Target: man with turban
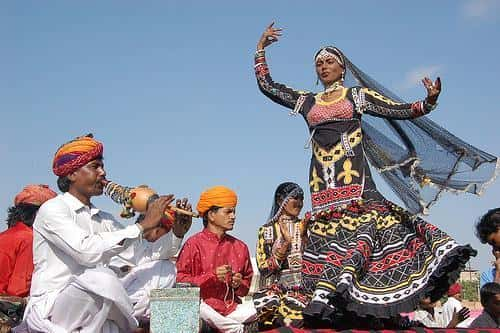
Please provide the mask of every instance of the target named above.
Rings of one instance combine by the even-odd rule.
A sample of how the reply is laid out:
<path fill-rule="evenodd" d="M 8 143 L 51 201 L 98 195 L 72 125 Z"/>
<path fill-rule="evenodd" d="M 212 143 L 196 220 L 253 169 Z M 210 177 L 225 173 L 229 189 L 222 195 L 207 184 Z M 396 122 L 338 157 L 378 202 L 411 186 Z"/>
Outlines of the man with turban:
<path fill-rule="evenodd" d="M 10 315 L 0 313 L 0 326 L 3 320 L 10 326 L 17 324 L 22 317 L 22 312 L 25 303 L 25 299 L 29 294 L 33 269 L 33 234 L 32 225 L 36 215 L 41 205 L 46 201 L 58 195 L 46 185 L 26 185 L 22 191 L 15 196 L 14 205 L 8 209 L 7 225 L 8 229 L 0 234 L 0 302 L 4 303 L 3 309 L 7 306 L 12 309 L 16 308 L 16 311 L 11 311 Z"/>
<path fill-rule="evenodd" d="M 0 295 L 5 295 L 23 297 L 28 296 L 30 288 L 31 278 L 33 270 L 33 261 L 32 252 L 33 234 L 32 227 L 37 211 L 44 202 L 58 195 L 46 185 L 27 185 L 21 192 L 17 194 L 14 200 L 14 205 L 8 209 L 7 225 L 8 229 L 0 234 Z"/>
<path fill-rule="evenodd" d="M 245 324 L 255 319 L 256 312 L 251 301 L 242 305 L 240 298 L 248 294 L 253 273 L 248 248 L 243 242 L 226 233 L 234 228 L 236 213 L 237 197 L 235 192 L 225 186 L 214 186 L 201 194 L 197 207 L 199 214 L 203 219 L 204 229 L 191 237 L 186 241 L 179 255 L 177 262 L 177 282 L 190 283 L 199 287 L 202 301 L 200 305 L 200 317 L 210 326 L 221 332 L 243 332 Z"/>
<path fill-rule="evenodd" d="M 159 285 L 155 287 L 170 287 L 175 281 L 175 265 L 165 260 L 164 264 L 147 264 L 161 258 L 167 259 L 176 252 L 191 221 L 181 215 L 177 216 L 171 232 L 161 231 L 164 212 L 174 199 L 172 195 L 161 196 L 149 205 L 143 219 L 138 223 L 124 227 L 109 214 L 98 209 L 91 202 L 91 198 L 103 194 L 105 176 L 102 144 L 90 135 L 77 138 L 63 145 L 57 150 L 53 162 L 53 172 L 58 176 L 57 185 L 63 193 L 42 206 L 33 224 L 34 236 L 34 270 L 29 302 L 27 306 L 24 324 L 28 326 L 29 331 L 54 333 L 65 332 L 133 332 L 137 327 L 137 317 L 144 313 L 143 304 L 137 309 L 138 300 L 129 295 L 137 293 L 137 283 L 124 284 L 110 268 L 112 262 L 117 259 L 134 267 L 146 264 L 141 273 L 150 274 L 152 279 L 161 274 L 168 285 Z M 158 245 L 149 251 L 144 251 L 142 237 L 150 241 L 157 241 Z M 177 206 L 188 209 L 186 201 L 178 201 Z M 134 290 L 127 289 L 132 285 Z"/>
<path fill-rule="evenodd" d="M 448 299 L 443 305 L 442 309 L 447 322 L 450 323 L 453 319 L 455 313 L 457 313 L 465 307 L 461 304 L 462 298 L 462 286 L 458 283 L 453 283 L 449 288 L 447 293 Z M 472 322 L 473 318 L 470 317 L 461 322 L 457 323 L 456 327 L 467 327 Z"/>

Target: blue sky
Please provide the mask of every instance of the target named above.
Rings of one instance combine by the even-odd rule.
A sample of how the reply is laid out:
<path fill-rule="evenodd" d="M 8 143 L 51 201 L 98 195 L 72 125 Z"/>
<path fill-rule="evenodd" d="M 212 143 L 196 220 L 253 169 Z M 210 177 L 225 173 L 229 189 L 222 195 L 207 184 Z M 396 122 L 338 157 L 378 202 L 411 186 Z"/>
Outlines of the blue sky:
<path fill-rule="evenodd" d="M 268 59 L 274 79 L 297 88 L 316 90 L 312 56 L 321 45 L 336 44 L 364 71 L 408 100 L 423 98 L 426 90 L 418 83 L 422 75 L 442 76 L 443 88 L 439 107 L 430 117 L 463 139 L 495 155 L 500 155 L 498 125 L 500 121 L 497 90 L 500 53 L 500 1 L 489 0 L 433 1 L 330 1 L 309 3 L 296 1 L 141 1 L 46 1 L 1 2 L 0 7 L 1 62 L 0 99 L 0 152 L 1 166 L 0 217 L 3 221 L 15 195 L 26 183 L 46 183 L 55 188 L 55 177 L 51 172 L 51 161 L 57 146 L 76 136 L 91 132 L 105 144 L 105 162 L 108 178 L 125 185 L 148 184 L 159 192 L 187 196 L 195 204 L 202 190 L 212 185 L 225 184 L 239 193 L 238 219 L 233 234 L 245 241 L 254 252 L 257 229 L 268 216 L 274 190 L 281 181 L 295 181 L 307 189 L 307 172 L 310 152 L 302 148 L 308 136 L 306 126 L 300 118 L 290 118 L 286 110 L 266 99 L 257 89 L 253 73 L 253 53 L 260 34 L 272 20 L 285 29 L 283 38 L 268 50 Z M 473 261 L 473 267 L 484 269 L 490 264 L 490 250 L 473 236 L 473 224 L 487 209 L 499 206 L 500 182 L 495 182 L 482 197 L 448 195 L 432 209 L 428 219 L 462 243 L 469 243 L 479 250 L 479 257 Z M 104 196 L 94 200 L 94 204 L 117 214 L 121 209 Z M 191 233 L 201 230 L 201 221 L 195 221 Z M 395 198 L 384 185 L 380 190 L 390 198 Z"/>

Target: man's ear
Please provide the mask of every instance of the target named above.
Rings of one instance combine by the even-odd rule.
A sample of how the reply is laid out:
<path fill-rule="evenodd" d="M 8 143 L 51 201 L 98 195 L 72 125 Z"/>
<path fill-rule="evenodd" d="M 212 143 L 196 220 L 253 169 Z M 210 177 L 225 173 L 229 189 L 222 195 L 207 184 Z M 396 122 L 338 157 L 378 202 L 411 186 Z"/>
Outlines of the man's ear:
<path fill-rule="evenodd" d="M 206 213 L 207 221 L 210 222 L 214 220 L 214 214 L 217 212 L 214 210 L 210 210 Z"/>
<path fill-rule="evenodd" d="M 78 170 L 74 171 L 67 175 L 67 178 L 72 182 L 74 182 L 76 179 Z"/>

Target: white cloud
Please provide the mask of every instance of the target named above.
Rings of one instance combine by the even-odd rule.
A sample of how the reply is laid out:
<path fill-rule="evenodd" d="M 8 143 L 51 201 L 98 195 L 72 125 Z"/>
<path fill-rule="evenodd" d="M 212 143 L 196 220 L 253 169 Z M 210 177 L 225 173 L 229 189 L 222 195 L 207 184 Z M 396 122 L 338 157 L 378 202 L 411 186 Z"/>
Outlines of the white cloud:
<path fill-rule="evenodd" d="M 412 88 L 416 86 L 421 85 L 421 81 L 424 77 L 428 77 L 435 81 L 437 75 L 436 74 L 440 72 L 442 66 L 438 65 L 432 65 L 428 66 L 424 66 L 418 67 L 412 70 L 405 75 L 404 82 L 399 86 L 404 90 Z"/>
<path fill-rule="evenodd" d="M 500 7 L 500 0 L 466 0 L 462 6 L 462 11 L 465 17 L 473 19 L 476 18 L 485 18 L 494 16 L 498 15 Z"/>

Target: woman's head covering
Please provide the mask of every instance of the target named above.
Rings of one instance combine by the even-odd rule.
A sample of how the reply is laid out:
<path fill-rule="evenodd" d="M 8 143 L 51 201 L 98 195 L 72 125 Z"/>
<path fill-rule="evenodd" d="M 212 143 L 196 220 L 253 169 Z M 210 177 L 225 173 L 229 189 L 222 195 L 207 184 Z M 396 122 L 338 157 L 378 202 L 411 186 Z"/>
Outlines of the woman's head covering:
<path fill-rule="evenodd" d="M 57 196 L 57 193 L 51 190 L 48 185 L 38 184 L 40 185 L 29 185 L 25 186 L 21 192 L 16 195 L 14 201 L 14 205 L 17 206 L 20 204 L 29 204 L 37 206 L 41 206 L 44 202 Z"/>
<path fill-rule="evenodd" d="M 380 118 L 366 115 L 362 118 L 363 138 L 363 146 L 369 161 L 374 168 L 378 171 L 411 213 L 427 213 L 428 209 L 437 201 L 443 192 L 448 191 L 457 193 L 466 192 L 480 195 L 485 187 L 493 181 L 497 167 L 497 157 L 481 150 L 461 140 L 425 116 L 408 120 L 400 120 Z M 315 58 L 321 54 L 325 56 L 329 53 L 337 55 L 344 63 L 345 74 L 344 87 L 350 87 L 359 86 L 371 89 L 398 102 L 404 103 L 404 100 L 374 80 L 359 69 L 338 48 L 331 46 L 321 48 L 316 54 Z M 364 106 L 355 101 L 357 111 L 362 113 Z"/>
<path fill-rule="evenodd" d="M 78 137 L 71 141 L 62 145 L 55 154 L 53 161 L 53 170 L 54 174 L 60 177 L 64 177 L 83 166 L 89 162 L 103 155 L 103 144 L 100 142 L 94 139 L 92 133 L 85 136 Z"/>
<path fill-rule="evenodd" d="M 304 199 L 304 192 L 300 186 L 292 182 L 284 182 L 279 185 L 276 190 L 274 196 L 273 201 L 273 205 L 268 219 L 267 224 L 275 222 L 279 217 L 284 207 L 291 198 L 297 198 Z"/>
<path fill-rule="evenodd" d="M 236 207 L 237 203 L 237 197 L 236 193 L 232 190 L 224 186 L 215 186 L 208 189 L 201 193 L 199 201 L 197 205 L 197 211 L 202 218 L 204 215 L 210 208 L 215 206 L 220 207 Z"/>

